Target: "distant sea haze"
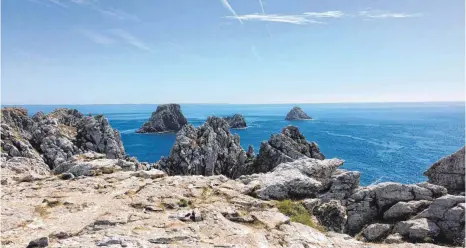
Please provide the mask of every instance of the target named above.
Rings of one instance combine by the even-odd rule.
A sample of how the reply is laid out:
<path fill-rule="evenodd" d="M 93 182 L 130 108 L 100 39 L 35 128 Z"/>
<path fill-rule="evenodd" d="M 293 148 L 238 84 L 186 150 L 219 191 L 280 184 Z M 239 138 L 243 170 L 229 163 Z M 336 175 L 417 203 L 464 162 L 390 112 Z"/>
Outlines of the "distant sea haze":
<path fill-rule="evenodd" d="M 244 115 L 249 128 L 231 131 L 240 135 L 242 145 L 246 150 L 249 145 L 253 145 L 257 153 L 261 142 L 269 139 L 271 134 L 280 132 L 282 128 L 288 125 L 296 125 L 308 140 L 317 142 L 321 150 L 327 158 L 337 157 L 345 160 L 344 169 L 361 171 L 361 185 L 368 185 L 376 182 L 391 181 L 403 183 L 415 183 L 425 181 L 423 173 L 430 165 L 439 159 L 456 151 L 465 144 L 465 102 L 450 102 L 448 103 L 396 103 L 332 104 L 298 104 L 302 109 L 314 119 L 310 121 L 284 121 L 286 114 L 296 104 L 248 105 L 220 104 L 181 104 L 182 110 L 189 123 L 195 126 L 202 125 L 209 115 L 226 116 L 238 113 Z M 49 112 L 59 107 L 76 108 L 84 114 L 104 114 L 109 120 L 113 128 L 119 129 L 127 154 L 137 157 L 141 161 L 155 162 L 162 156 L 168 156 L 176 138 L 176 134 L 136 134 L 135 132 L 150 116 L 158 105 L 143 104 L 145 105 L 23 105 L 31 115 L 39 111 Z"/>

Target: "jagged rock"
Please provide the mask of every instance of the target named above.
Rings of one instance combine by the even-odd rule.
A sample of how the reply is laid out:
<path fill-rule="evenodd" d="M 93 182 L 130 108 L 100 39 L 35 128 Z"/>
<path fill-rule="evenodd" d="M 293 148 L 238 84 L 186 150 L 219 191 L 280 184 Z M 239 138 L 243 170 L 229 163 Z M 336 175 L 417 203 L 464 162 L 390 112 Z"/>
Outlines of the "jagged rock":
<path fill-rule="evenodd" d="M 278 166 L 272 171 L 268 173 L 264 173 L 240 176 L 239 180 L 247 185 L 252 185 L 253 191 L 250 193 L 262 199 L 281 199 L 315 197 L 319 191 L 327 188 L 331 182 L 331 175 L 339 166 L 343 165 L 343 161 L 338 159 L 321 160 L 309 158 L 304 158 L 288 163 L 283 163 Z"/>
<path fill-rule="evenodd" d="M 224 118 L 228 123 L 230 127 L 230 128 L 237 129 L 246 128 L 247 126 L 246 122 L 243 116 L 239 114 L 236 114 L 230 117 L 226 117 Z"/>
<path fill-rule="evenodd" d="M 290 110 L 286 116 L 285 120 L 308 120 L 313 119 L 307 115 L 300 107 L 296 106 Z"/>
<path fill-rule="evenodd" d="M 169 157 L 158 162 L 158 166 L 170 175 L 204 175 L 208 176 L 221 174 L 229 177 L 234 178 L 246 173 L 250 170 L 246 163 L 247 157 L 246 152 L 241 148 L 238 134 L 232 135 L 229 129 L 228 123 L 222 118 L 216 117 L 209 117 L 204 125 L 195 129 L 192 125 L 186 125 L 178 132 L 176 140 Z"/>
<path fill-rule="evenodd" d="M 342 206 L 340 202 L 336 200 L 332 200 L 328 202 L 321 205 L 315 209 L 313 213 L 318 220 L 320 224 L 324 226 L 328 229 L 332 231 L 340 233 L 344 232 L 347 219 L 346 210 L 344 206 Z"/>
<path fill-rule="evenodd" d="M 77 128 L 77 141 L 78 145 L 82 150 L 87 151 L 94 151 L 100 153 L 106 154 L 107 158 L 112 159 L 119 158 L 123 158 L 125 154 L 123 144 L 120 137 L 120 133 L 116 130 L 111 128 L 110 124 L 106 118 L 100 115 L 100 116 L 89 117 L 85 117 L 79 124 Z"/>
<path fill-rule="evenodd" d="M 322 200 L 327 201 L 334 199 L 338 200 L 342 200 L 346 199 L 359 187 L 360 181 L 360 172 L 356 171 L 350 171 L 338 169 L 333 174 L 331 178 L 331 187 L 326 193 L 319 196 Z"/>
<path fill-rule="evenodd" d="M 439 198 L 435 199 L 429 207 L 414 218 L 426 218 L 430 221 L 435 222 L 440 229 L 441 238 L 445 240 L 450 243 L 457 244 L 463 244 L 465 236 L 464 235 L 465 224 L 464 220 L 465 214 L 465 196 L 460 196 L 447 195 Z"/>
<path fill-rule="evenodd" d="M 255 156 L 255 154 L 254 147 L 250 145 L 249 144 L 248 149 L 246 154 L 248 158 L 254 158 Z"/>
<path fill-rule="evenodd" d="M 432 193 L 434 198 L 437 198 L 445 195 L 449 192 L 448 191 L 445 187 L 429 183 L 425 182 L 421 183 L 417 183 L 416 185 L 430 190 Z"/>
<path fill-rule="evenodd" d="M 273 134 L 268 142 L 262 142 L 258 156 L 254 164 L 256 174 L 257 173 L 270 171 L 278 165 L 285 162 L 290 162 L 300 158 L 306 158 L 325 159 L 325 156 L 321 153 L 317 144 L 313 142 L 308 142 L 304 136 L 300 133 L 298 128 L 293 126 L 289 126 L 284 128 L 280 134 Z"/>
<path fill-rule="evenodd" d="M 347 207 L 348 213 L 348 232 L 351 234 L 355 234 L 359 232 L 364 225 L 374 222 L 377 218 L 377 216 L 381 215 L 396 203 L 404 201 L 406 202 L 414 200 L 425 200 L 432 201 L 433 199 L 434 193 L 438 194 L 438 189 L 436 188 L 431 189 L 412 184 L 405 184 L 386 182 L 388 183 L 382 183 L 372 186 L 358 188 L 348 199 L 348 203 Z"/>
<path fill-rule="evenodd" d="M 421 201 L 399 202 L 394 205 L 383 214 L 383 218 L 386 220 L 405 220 L 415 215 L 430 206 L 431 202 L 432 201 L 421 200 Z"/>
<path fill-rule="evenodd" d="M 445 186 L 451 194 L 465 191 L 465 147 L 463 147 L 455 153 L 441 159 L 432 165 L 424 174 L 424 175 L 428 177 L 428 182 L 433 184 Z"/>
<path fill-rule="evenodd" d="M 56 119 L 59 124 L 62 124 L 67 126 L 76 127 L 79 123 L 84 117 L 84 115 L 77 110 L 75 109 L 59 108 L 48 114 L 48 116 Z"/>
<path fill-rule="evenodd" d="M 157 106 L 157 111 L 153 113 L 148 122 L 144 123 L 140 129 L 135 132 L 139 133 L 152 133 L 175 132 L 180 131 L 182 127 L 187 124 L 187 120 L 182 113 L 181 108 L 179 104 L 165 104 Z"/>
<path fill-rule="evenodd" d="M 368 226 L 363 230 L 363 234 L 366 240 L 369 241 L 373 242 L 375 241 L 379 241 L 385 238 L 390 233 L 392 229 L 391 225 L 387 224 L 383 224 L 375 223 L 377 224 L 372 224 Z"/>
<path fill-rule="evenodd" d="M 395 227 L 395 231 L 399 233 L 399 234 L 408 238 L 415 241 L 419 240 L 421 241 L 427 238 L 433 239 L 439 235 L 440 229 L 434 222 L 430 221 L 425 218 L 418 219 L 398 222 Z"/>

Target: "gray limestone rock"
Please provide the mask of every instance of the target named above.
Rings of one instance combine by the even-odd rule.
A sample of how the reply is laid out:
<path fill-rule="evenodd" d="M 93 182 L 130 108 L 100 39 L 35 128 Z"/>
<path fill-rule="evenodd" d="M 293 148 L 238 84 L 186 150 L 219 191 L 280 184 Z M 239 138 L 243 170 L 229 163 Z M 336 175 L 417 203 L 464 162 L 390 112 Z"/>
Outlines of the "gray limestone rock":
<path fill-rule="evenodd" d="M 392 229 L 392 226 L 388 224 L 384 224 L 376 223 L 368 226 L 363 230 L 363 234 L 366 240 L 371 242 L 383 240 L 390 233 Z"/>
<path fill-rule="evenodd" d="M 254 164 L 254 169 L 256 173 L 272 171 L 271 170 L 281 163 L 290 162 L 300 158 L 306 158 L 325 159 L 325 156 L 321 153 L 317 144 L 313 142 L 308 142 L 304 136 L 300 132 L 298 128 L 293 126 L 286 126 L 280 134 L 273 134 L 269 140 L 269 141 L 261 143 L 260 151 Z"/>
<path fill-rule="evenodd" d="M 398 222 L 395 227 L 395 231 L 401 235 L 411 240 L 416 241 L 422 241 L 428 239 L 426 238 L 432 239 L 436 238 L 440 232 L 440 228 L 433 222 L 425 218 L 418 219 Z"/>
<path fill-rule="evenodd" d="M 406 220 L 427 208 L 431 203 L 431 201 L 422 200 L 420 201 L 398 202 L 385 212 L 384 211 L 383 218 L 386 220 Z"/>
<path fill-rule="evenodd" d="M 203 126 L 196 128 L 191 125 L 186 125 L 178 132 L 176 140 L 168 158 L 161 159 L 158 163 L 158 167 L 166 172 L 170 175 L 204 175 L 208 176 L 221 174 L 229 177 L 234 178 L 246 173 L 251 170 L 246 163 L 247 157 L 246 153 L 240 145 L 240 140 L 237 134 L 233 135 L 230 131 L 228 123 L 223 118 L 215 117 L 209 117 Z"/>
<path fill-rule="evenodd" d="M 187 120 L 182 113 L 181 108 L 179 104 L 165 104 L 157 106 L 157 111 L 153 113 L 148 122 L 144 123 L 140 129 L 135 132 L 139 133 L 154 133 L 175 132 L 179 131 L 184 126 L 187 124 Z"/>
<path fill-rule="evenodd" d="M 444 186 L 447 188 L 450 194 L 453 194 L 465 191 L 465 147 L 463 147 L 455 153 L 441 159 L 435 163 L 424 173 L 428 178 L 428 182 L 434 184 Z"/>

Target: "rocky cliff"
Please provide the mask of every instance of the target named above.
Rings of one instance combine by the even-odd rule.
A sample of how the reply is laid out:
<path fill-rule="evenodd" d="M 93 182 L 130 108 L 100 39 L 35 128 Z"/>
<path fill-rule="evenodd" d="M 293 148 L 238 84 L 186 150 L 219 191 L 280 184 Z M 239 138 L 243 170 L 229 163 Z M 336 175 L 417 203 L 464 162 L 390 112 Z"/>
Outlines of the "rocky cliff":
<path fill-rule="evenodd" d="M 144 123 L 140 129 L 135 132 L 139 133 L 154 133 L 175 132 L 179 131 L 183 126 L 187 124 L 187 121 L 182 112 L 179 104 L 165 104 L 157 106 L 157 111 L 152 113 L 152 115 L 148 121 L 148 122 Z"/>
<path fill-rule="evenodd" d="M 461 192 L 464 192 L 465 188 L 465 147 L 463 147 L 455 153 L 441 159 L 432 165 L 424 174 L 428 177 L 428 181 L 434 184 L 441 185 L 447 188 L 449 192 L 453 194 Z"/>

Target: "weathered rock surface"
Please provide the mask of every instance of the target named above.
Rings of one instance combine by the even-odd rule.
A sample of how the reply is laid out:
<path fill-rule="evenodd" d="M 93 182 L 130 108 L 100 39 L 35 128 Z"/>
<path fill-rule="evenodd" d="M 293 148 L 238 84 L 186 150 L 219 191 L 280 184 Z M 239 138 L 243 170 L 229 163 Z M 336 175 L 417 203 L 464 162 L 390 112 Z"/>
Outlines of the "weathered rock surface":
<path fill-rule="evenodd" d="M 408 219 L 413 216 L 430 206 L 431 202 L 432 201 L 421 200 L 421 201 L 399 202 L 394 205 L 383 214 L 383 218 L 386 220 L 404 220 Z"/>
<path fill-rule="evenodd" d="M 32 245 L 46 244 L 50 247 L 210 247 L 317 247 L 328 248 L 339 247 L 358 248 L 363 247 L 386 248 L 429 248 L 440 247 L 430 244 L 409 244 L 405 243 L 396 245 L 368 244 L 358 241 L 346 235 L 329 232 L 325 234 L 311 227 L 290 221 L 273 206 L 273 202 L 266 202 L 240 193 L 245 186 L 241 183 L 222 176 L 205 177 L 201 176 L 180 176 L 164 177 L 156 179 L 132 176 L 133 172 L 117 172 L 93 177 L 81 177 L 67 181 L 52 177 L 46 180 L 4 185 L 0 194 L 2 200 L 1 223 L 1 247 L 27 247 L 33 240 Z M 235 221 L 224 217 L 225 212 L 234 212 L 248 222 Z M 178 203 L 176 209 L 163 207 L 162 202 L 170 200 Z M 181 213 L 190 214 L 189 219 L 170 218 Z"/>
<path fill-rule="evenodd" d="M 439 193 L 438 187 L 429 187 L 424 184 L 421 186 L 412 184 L 386 183 L 381 183 L 373 186 L 361 187 L 348 199 L 347 211 L 348 209 L 348 232 L 351 234 L 355 234 L 359 232 L 364 225 L 375 222 L 386 211 L 394 205 L 399 202 L 417 201 L 422 200 L 432 201 L 435 195 Z"/>
<path fill-rule="evenodd" d="M 423 241 L 427 239 L 433 239 L 438 236 L 440 232 L 440 228 L 433 222 L 425 218 L 418 219 L 398 222 L 394 230 L 401 235 L 406 237 L 414 241 Z"/>
<path fill-rule="evenodd" d="M 296 106 L 290 110 L 286 116 L 285 120 L 308 120 L 313 119 L 307 115 L 300 107 Z"/>
<path fill-rule="evenodd" d="M 135 132 L 139 133 L 154 133 L 175 132 L 179 131 L 183 126 L 187 124 L 187 120 L 182 113 L 181 108 L 179 104 L 164 104 L 162 105 L 158 105 L 156 111 L 152 113 L 152 115 L 148 122 L 144 123 L 140 129 Z"/>
<path fill-rule="evenodd" d="M 375 223 L 377 224 L 372 224 L 366 227 L 363 231 L 364 238 L 368 241 L 375 242 L 373 241 L 378 241 L 382 240 L 389 235 L 392 229 L 392 226 L 388 224 L 383 224 Z"/>
<path fill-rule="evenodd" d="M 465 235 L 465 224 L 464 220 L 465 214 L 465 197 L 463 196 L 446 195 L 439 198 L 435 199 L 429 207 L 425 210 L 415 217 L 415 219 L 422 218 L 428 219 L 431 222 L 435 223 L 439 228 L 440 234 L 439 239 L 449 243 L 458 244 L 464 244 Z"/>
<path fill-rule="evenodd" d="M 428 182 L 434 184 L 443 186 L 448 189 L 449 193 L 453 194 L 461 192 L 465 192 L 465 147 L 463 147 L 455 153 L 441 159 L 435 163 L 424 173 L 428 178 Z"/>
<path fill-rule="evenodd" d="M 342 206 L 340 202 L 336 200 L 332 200 L 328 202 L 321 205 L 313 211 L 320 224 L 325 226 L 330 230 L 335 232 L 342 233 L 344 232 L 346 223 L 347 222 L 346 207 Z"/>
<path fill-rule="evenodd" d="M 339 166 L 343 165 L 343 161 L 338 159 L 333 159 L 321 160 L 309 158 L 304 158 L 288 163 L 283 163 L 276 167 L 271 172 L 240 176 L 239 180 L 247 185 L 251 189 L 248 193 L 256 196 L 262 199 L 280 199 L 309 198 L 316 197 L 321 190 L 328 188 L 331 183 L 331 177 L 333 173 Z"/>
<path fill-rule="evenodd" d="M 237 129 L 246 128 L 247 126 L 246 122 L 243 116 L 239 114 L 236 114 L 230 117 L 226 117 L 224 118 L 228 123 L 230 127 L 230 128 Z"/>
<path fill-rule="evenodd" d="M 196 128 L 191 125 L 186 125 L 178 132 L 176 140 L 168 158 L 163 158 L 158 162 L 159 168 L 165 171 L 170 175 L 204 175 L 208 176 L 221 174 L 232 178 L 236 178 L 243 174 L 247 174 L 250 170 L 251 165 L 246 163 L 247 157 L 246 153 L 240 145 L 240 139 L 238 135 L 231 134 L 228 123 L 223 118 L 215 117 L 209 117 L 203 126 Z"/>
<path fill-rule="evenodd" d="M 2 185 L 10 183 L 19 182 L 29 182 L 37 180 L 41 180 L 51 175 L 51 172 L 47 164 L 44 163 L 43 160 L 39 160 L 23 157 L 14 157 L 8 160 L 2 158 L 1 165 L 1 169 Z"/>
<path fill-rule="evenodd" d="M 313 142 L 308 142 L 304 136 L 300 132 L 297 127 L 289 126 L 284 128 L 280 134 L 273 134 L 269 140 L 269 141 L 261 143 L 260 150 L 254 165 L 256 173 L 272 171 L 271 170 L 281 163 L 290 162 L 300 158 L 306 158 L 325 159 L 325 156 L 321 153 L 317 144 Z"/>

